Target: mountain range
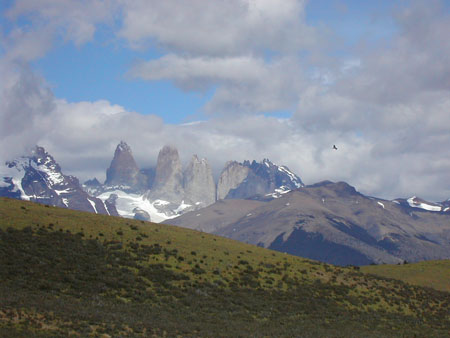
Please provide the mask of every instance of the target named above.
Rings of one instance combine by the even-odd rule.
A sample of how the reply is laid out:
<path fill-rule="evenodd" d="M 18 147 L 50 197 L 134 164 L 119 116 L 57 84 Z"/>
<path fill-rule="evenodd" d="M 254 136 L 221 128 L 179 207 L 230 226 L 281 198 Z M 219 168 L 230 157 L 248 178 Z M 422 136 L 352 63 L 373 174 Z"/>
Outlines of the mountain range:
<path fill-rule="evenodd" d="M 125 142 L 121 141 L 116 148 L 110 166 L 106 170 L 106 179 L 104 183 L 95 178 L 87 181 L 81 186 L 75 177 L 64 175 L 53 157 L 41 147 L 35 147 L 31 154 L 9 162 L 2 168 L 0 186 L 0 196 L 19 198 L 74 209 L 102 213 L 158 222 L 178 216 L 188 211 L 195 210 L 208 206 L 221 199 L 238 198 L 264 198 L 278 196 L 291 190 L 303 186 L 302 180 L 285 166 L 278 166 L 265 158 L 261 163 L 246 161 L 242 163 L 234 161 L 227 162 L 216 183 L 212 171 L 206 159 L 193 155 L 189 163 L 183 167 L 176 147 L 165 145 L 159 153 L 155 168 L 140 169 L 134 159 L 131 147 Z"/>
<path fill-rule="evenodd" d="M 374 263 L 399 263 L 435 259 L 450 258 L 450 213 L 447 207 L 436 204 L 430 204 L 417 198 L 389 201 L 363 195 L 345 182 L 334 183 L 329 181 L 326 181 L 291 191 L 278 198 L 267 201 L 235 200 L 223 200 L 201 210 L 187 213 L 177 218 L 170 220 L 170 224 L 196 229 L 291 254 L 338 265 L 366 265 Z"/>
<path fill-rule="evenodd" d="M 23 156 L 13 161 L 7 162 L 2 169 L 2 180 L 0 180 L 0 196 L 3 196 L 26 200 L 55 206 L 64 207 L 72 209 L 116 216 L 119 215 L 114 204 L 109 200 L 102 200 L 91 195 L 84 191 L 77 178 L 73 176 L 63 174 L 60 167 L 51 155 L 46 152 L 44 148 L 36 146 L 31 152 L 30 156 Z"/>
<path fill-rule="evenodd" d="M 6 163 L 1 171 L 0 196 L 10 197 L 79 210 L 156 222 L 164 222 L 216 234 L 272 249 L 340 265 L 361 265 L 375 263 L 396 263 L 434 259 L 450 258 L 450 200 L 439 203 L 428 202 L 417 197 L 395 199 L 390 201 L 363 195 L 346 183 L 325 181 L 313 185 L 305 186 L 300 178 L 285 166 L 276 165 L 267 159 L 261 161 L 227 162 L 216 181 L 206 159 L 193 155 L 188 163 L 183 166 L 176 147 L 166 145 L 159 152 L 155 167 L 140 169 L 134 159 L 131 147 L 122 141 L 117 145 L 110 166 L 106 170 L 106 180 L 102 183 L 95 178 L 80 184 L 77 178 L 63 174 L 55 159 L 42 148 L 37 146 L 30 154 Z"/>
<path fill-rule="evenodd" d="M 285 166 L 276 165 L 266 158 L 260 163 L 253 161 L 245 161 L 241 163 L 234 161 L 227 162 L 217 181 L 214 180 L 212 170 L 206 159 L 193 155 L 187 165 L 183 166 L 178 151 L 175 147 L 167 145 L 160 150 L 155 168 L 139 169 L 133 157 L 132 150 L 123 140 L 117 147 L 110 165 L 106 172 L 106 179 L 103 185 L 96 178 L 85 182 L 84 187 L 86 191 L 104 201 L 115 200 L 115 204 L 120 215 L 127 217 L 132 217 L 159 222 L 176 217 L 189 211 L 197 210 L 212 204 L 218 200 L 236 198 L 244 199 L 251 198 L 273 198 L 289 191 L 303 186 L 302 180 Z"/>

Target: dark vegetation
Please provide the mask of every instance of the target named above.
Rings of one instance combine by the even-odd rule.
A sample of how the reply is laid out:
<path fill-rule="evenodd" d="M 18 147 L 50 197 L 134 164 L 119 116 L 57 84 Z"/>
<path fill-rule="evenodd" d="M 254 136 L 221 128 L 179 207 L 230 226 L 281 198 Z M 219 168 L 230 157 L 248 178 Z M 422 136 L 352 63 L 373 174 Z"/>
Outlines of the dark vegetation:
<path fill-rule="evenodd" d="M 0 198 L 0 337 L 99 336 L 106 334 L 113 336 L 228 336 L 232 337 L 263 336 L 334 336 L 338 337 L 359 336 L 369 337 L 401 336 L 446 337 L 450 329 L 450 293 L 413 286 L 396 280 L 362 274 L 358 269 L 336 267 L 283 254 L 185 229 L 136 221 L 76 212 Z"/>

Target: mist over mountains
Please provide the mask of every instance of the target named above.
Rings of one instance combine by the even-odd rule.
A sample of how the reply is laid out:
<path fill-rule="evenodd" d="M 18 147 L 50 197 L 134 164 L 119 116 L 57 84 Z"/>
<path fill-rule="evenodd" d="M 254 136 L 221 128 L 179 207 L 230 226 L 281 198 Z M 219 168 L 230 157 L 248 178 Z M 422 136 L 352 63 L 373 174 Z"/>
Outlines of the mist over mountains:
<path fill-rule="evenodd" d="M 389 201 L 363 195 L 345 182 L 334 183 L 328 181 L 306 186 L 299 177 L 285 166 L 277 165 L 266 159 L 259 162 L 246 160 L 242 162 L 228 161 L 216 181 L 207 160 L 193 155 L 188 163 L 182 164 L 178 151 L 174 146 L 166 145 L 160 150 L 155 168 L 140 168 L 134 159 L 131 147 L 122 140 L 116 148 L 109 166 L 106 170 L 106 180 L 102 183 L 94 177 L 81 185 L 76 177 L 63 174 L 55 159 L 41 147 L 35 147 L 31 154 L 6 163 L 1 172 L 0 195 L 79 210 L 138 219 L 146 221 L 163 222 L 213 233 L 268 248 L 339 265 L 361 265 L 373 263 L 397 263 L 430 259 L 450 258 L 450 200 L 439 202 L 428 202 L 418 197 L 400 198 Z"/>
<path fill-rule="evenodd" d="M 175 217 L 185 212 L 205 207 L 220 199 L 235 198 L 272 198 L 304 185 L 301 179 L 286 167 L 273 164 L 270 160 L 264 159 L 261 163 L 246 161 L 242 162 L 228 161 L 216 183 L 207 160 L 194 155 L 186 166 L 182 165 L 178 151 L 175 147 L 167 145 L 162 148 L 158 155 L 156 167 L 140 169 L 134 159 L 132 151 L 126 142 L 121 141 L 116 148 L 110 166 L 106 170 L 106 179 L 103 184 L 95 178 L 86 181 L 82 187 L 77 188 L 80 194 L 72 194 L 76 196 L 84 194 L 100 199 L 104 203 L 114 204 L 120 216 L 132 217 L 159 222 L 166 219 Z M 22 156 L 19 163 L 33 163 L 37 161 L 33 156 L 37 153 L 52 159 L 53 166 L 9 165 L 5 167 L 0 195 L 17 198 L 22 198 L 65 207 L 70 207 L 67 203 L 57 202 L 51 198 L 60 194 L 44 176 L 49 175 L 65 177 L 53 158 L 42 147 L 37 147 L 30 156 Z M 22 186 L 27 184 L 27 178 L 33 170 L 38 170 L 34 181 L 47 188 L 46 192 L 36 192 Z M 103 212 L 103 209 L 96 210 L 87 204 L 79 210 Z"/>

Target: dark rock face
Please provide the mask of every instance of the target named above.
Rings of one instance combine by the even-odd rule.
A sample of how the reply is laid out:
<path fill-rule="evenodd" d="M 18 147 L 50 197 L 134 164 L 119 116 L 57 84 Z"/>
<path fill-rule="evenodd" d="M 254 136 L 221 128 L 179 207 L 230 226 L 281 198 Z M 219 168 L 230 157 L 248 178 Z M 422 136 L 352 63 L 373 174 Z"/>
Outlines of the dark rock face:
<path fill-rule="evenodd" d="M 256 196 L 264 196 L 270 194 L 278 195 L 288 191 L 300 188 L 304 185 L 300 178 L 289 170 L 287 167 L 275 165 L 269 159 L 264 159 L 261 163 L 244 161 L 244 163 L 228 162 L 218 181 L 218 199 L 242 199 L 253 198 Z"/>
<path fill-rule="evenodd" d="M 104 186 L 99 182 L 97 178 L 93 178 L 95 179 L 91 179 L 83 183 L 82 187 L 87 193 L 93 196 L 95 196 L 103 191 Z"/>
<path fill-rule="evenodd" d="M 46 152 L 43 147 L 35 147 L 30 156 L 23 157 L 6 164 L 12 177 L 4 177 L 2 186 L 4 186 L 9 182 L 11 186 L 0 188 L 0 194 L 3 196 L 24 199 L 50 205 L 78 210 L 105 214 L 118 215 L 117 211 L 113 205 L 106 205 L 100 200 L 91 196 L 83 190 L 77 178 L 73 176 L 68 176 L 63 174 L 60 167 L 56 162 L 53 157 Z"/>
<path fill-rule="evenodd" d="M 279 235 L 271 244 L 268 248 L 274 250 L 312 259 L 336 265 L 368 265 L 374 262 L 373 261 L 360 252 L 350 247 L 327 240 L 319 233 L 309 233 L 300 229 L 295 229 L 284 242 L 283 237 L 284 233 Z"/>
<path fill-rule="evenodd" d="M 147 177 L 141 173 L 133 157 L 131 149 L 125 142 L 121 141 L 115 150 L 114 157 L 106 173 L 106 177 L 105 186 L 117 186 L 122 187 L 125 189 L 144 190 L 148 187 Z"/>
<path fill-rule="evenodd" d="M 156 172 L 156 168 L 147 168 L 139 170 L 143 176 L 144 174 L 147 183 L 146 184 L 146 188 L 152 188 L 154 181 Z"/>

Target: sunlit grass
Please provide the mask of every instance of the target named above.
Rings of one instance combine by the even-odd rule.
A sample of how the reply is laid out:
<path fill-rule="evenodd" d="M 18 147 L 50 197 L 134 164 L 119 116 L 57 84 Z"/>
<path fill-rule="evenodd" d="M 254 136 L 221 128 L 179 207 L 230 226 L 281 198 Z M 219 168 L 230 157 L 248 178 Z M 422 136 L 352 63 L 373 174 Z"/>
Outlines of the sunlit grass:
<path fill-rule="evenodd" d="M 0 198 L 1 262 L 5 268 L 0 273 L 5 282 L 1 286 L 0 291 L 4 301 L 0 307 L 0 337 L 3 330 L 17 334 L 18 330 L 30 330 L 34 333 L 47 332 L 89 334 L 146 335 L 150 332 L 157 335 L 221 335 L 226 328 L 227 335 L 243 335 L 258 332 L 270 335 L 292 336 L 300 330 L 314 336 L 323 335 L 343 336 L 356 333 L 360 336 L 381 335 L 394 328 L 405 335 L 427 333 L 438 336 L 449 328 L 450 316 L 446 310 L 450 303 L 449 294 L 408 285 L 399 281 L 363 274 L 358 267 L 338 267 L 273 251 L 224 238 L 184 228 L 56 208 L 33 203 Z M 11 320 L 20 312 L 23 320 Z"/>
<path fill-rule="evenodd" d="M 361 271 L 377 275 L 401 280 L 410 283 L 410 284 L 428 287 L 443 291 L 450 292 L 450 259 L 442 260 L 428 261 L 398 265 L 374 265 L 361 267 Z"/>

